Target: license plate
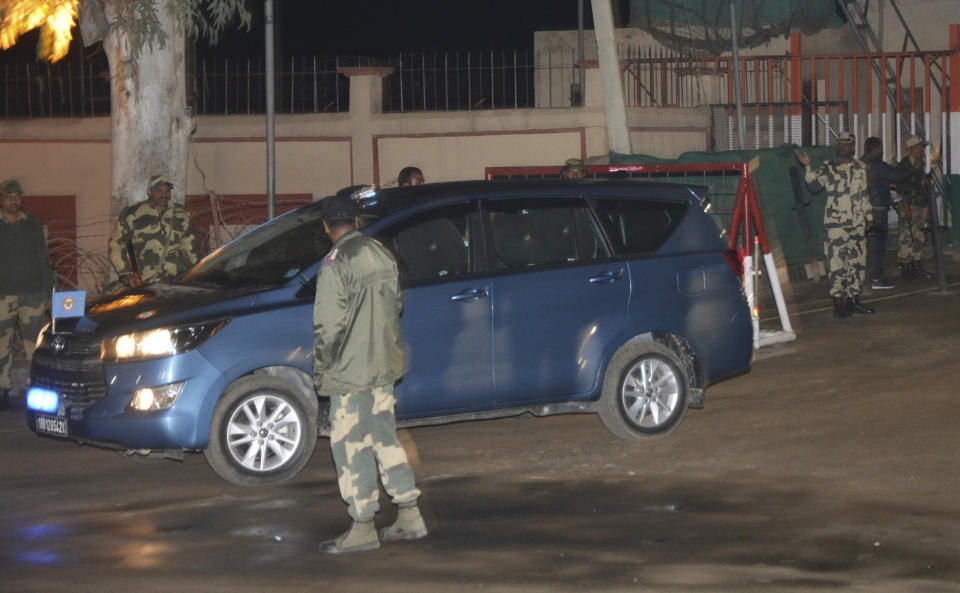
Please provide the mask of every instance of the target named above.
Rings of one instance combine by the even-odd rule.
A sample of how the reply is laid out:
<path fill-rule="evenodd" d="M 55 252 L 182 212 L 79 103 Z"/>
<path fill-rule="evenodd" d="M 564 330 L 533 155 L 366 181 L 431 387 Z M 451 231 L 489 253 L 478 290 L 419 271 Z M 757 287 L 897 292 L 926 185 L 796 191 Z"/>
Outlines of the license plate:
<path fill-rule="evenodd" d="M 67 421 L 66 417 L 37 414 L 35 424 L 37 433 L 41 433 L 61 437 L 68 437 Z"/>

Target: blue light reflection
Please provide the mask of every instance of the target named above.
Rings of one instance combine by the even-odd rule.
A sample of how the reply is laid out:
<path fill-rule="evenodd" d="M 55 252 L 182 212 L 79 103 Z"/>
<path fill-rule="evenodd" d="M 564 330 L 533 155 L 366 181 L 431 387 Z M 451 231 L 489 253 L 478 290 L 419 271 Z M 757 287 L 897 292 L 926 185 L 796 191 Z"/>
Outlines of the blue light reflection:
<path fill-rule="evenodd" d="M 57 553 L 45 550 L 40 550 L 19 555 L 20 562 L 25 564 L 44 565 L 53 564 L 61 562 L 61 556 Z"/>
<path fill-rule="evenodd" d="M 26 399 L 28 409 L 49 413 L 55 413 L 58 408 L 58 394 L 53 391 L 36 387 L 31 387 L 27 393 Z"/>

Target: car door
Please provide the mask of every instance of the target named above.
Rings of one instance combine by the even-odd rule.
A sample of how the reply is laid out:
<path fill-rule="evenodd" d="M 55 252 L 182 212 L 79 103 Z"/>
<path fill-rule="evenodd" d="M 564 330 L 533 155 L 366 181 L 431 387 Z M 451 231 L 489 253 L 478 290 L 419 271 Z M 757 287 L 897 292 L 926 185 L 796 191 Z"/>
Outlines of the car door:
<path fill-rule="evenodd" d="M 489 247 L 487 265 L 497 270 L 493 277 L 493 368 L 495 396 L 503 407 L 522 402 L 564 400 L 592 393 L 596 387 L 605 351 L 625 325 L 630 285 L 627 268 L 621 261 L 611 258 L 594 223 L 587 203 L 579 197 L 491 199 L 484 202 L 482 218 Z"/>
<path fill-rule="evenodd" d="M 420 211 L 376 233 L 375 237 L 395 253 L 400 272 L 404 306 L 401 321 L 403 337 L 405 374 L 397 387 L 397 415 L 400 419 L 484 409 L 494 406 L 492 373 L 490 280 L 474 274 L 475 245 L 471 245 L 471 227 L 477 220 L 476 201 Z"/>

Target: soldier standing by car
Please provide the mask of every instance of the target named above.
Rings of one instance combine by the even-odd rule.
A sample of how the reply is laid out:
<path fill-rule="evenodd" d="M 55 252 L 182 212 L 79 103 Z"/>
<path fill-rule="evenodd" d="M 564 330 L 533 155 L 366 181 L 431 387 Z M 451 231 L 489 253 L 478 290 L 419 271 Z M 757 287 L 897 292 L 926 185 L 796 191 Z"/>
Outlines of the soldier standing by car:
<path fill-rule="evenodd" d="M 19 321 L 26 358 L 31 359 L 38 335 L 45 321 L 44 313 L 54 285 L 54 275 L 49 262 L 48 252 L 41 221 L 22 212 L 23 192 L 19 183 L 13 179 L 0 182 L 0 253 L 2 257 L 0 265 L 0 410 L 8 408 L 11 385 L 10 374 L 12 363 L 12 342 Z"/>
<path fill-rule="evenodd" d="M 930 175 L 925 172 L 925 148 L 928 144 L 922 137 L 915 135 L 907 139 L 906 144 L 907 153 L 896 168 L 908 177 L 896 185 L 897 192 L 900 197 L 899 212 L 900 216 L 898 250 L 898 264 L 902 277 L 906 279 L 915 278 L 929 279 L 933 276 L 923 268 L 921 262 L 923 249 L 925 242 L 925 226 L 928 220 L 928 211 Z M 931 159 L 933 166 L 940 160 L 937 154 Z"/>
<path fill-rule="evenodd" d="M 854 158 L 855 148 L 855 136 L 849 132 L 841 132 L 837 139 L 837 157 L 824 162 L 815 169 L 811 169 L 811 162 L 808 153 L 795 150 L 796 159 L 805 167 L 805 180 L 811 192 L 816 194 L 826 189 L 827 197 L 824 216 L 825 252 L 828 268 L 829 292 L 833 300 L 835 316 L 839 318 L 850 317 L 853 312 L 868 314 L 873 313 L 874 309 L 860 302 L 866 269 L 866 244 L 865 229 L 873 220 L 872 209 L 867 192 L 867 174 L 863 163 Z"/>
<path fill-rule="evenodd" d="M 319 546 L 322 552 L 337 553 L 376 549 L 380 545 L 373 518 L 379 507 L 378 475 L 382 480 L 383 486 L 399 509 L 396 523 L 380 531 L 379 537 L 385 541 L 417 539 L 428 535 L 417 505 L 420 494 L 403 448 L 398 442 L 396 430 L 394 384 L 402 376 L 402 348 L 399 317 L 402 306 L 397 265 L 392 255 L 382 245 L 357 231 L 359 210 L 352 198 L 343 195 L 326 198 L 322 208 L 323 225 L 333 244 L 318 273 L 314 312 L 314 377 L 317 394 L 330 397 L 331 447 L 337 470 L 339 488 L 353 522 L 348 532 Z"/>
<path fill-rule="evenodd" d="M 191 217 L 184 208 L 170 205 L 172 182 L 164 175 L 153 175 L 148 184 L 146 200 L 130 205 L 122 211 L 114 227 L 108 243 L 110 260 L 122 284 L 130 287 L 172 279 L 196 263 L 200 257 L 199 244 Z"/>

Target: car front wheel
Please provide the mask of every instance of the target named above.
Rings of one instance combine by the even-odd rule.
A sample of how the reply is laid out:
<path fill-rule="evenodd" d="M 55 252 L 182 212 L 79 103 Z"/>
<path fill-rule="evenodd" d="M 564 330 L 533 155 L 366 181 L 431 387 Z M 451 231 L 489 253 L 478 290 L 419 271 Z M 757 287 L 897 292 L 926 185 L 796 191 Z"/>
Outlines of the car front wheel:
<path fill-rule="evenodd" d="M 283 482 L 298 474 L 310 459 L 316 446 L 317 434 L 316 418 L 311 414 L 312 407 L 301 392 L 283 380 L 272 376 L 251 376 L 240 379 L 226 390 L 214 409 L 209 447 L 203 452 L 207 462 L 215 472 L 225 479 L 236 484 L 248 486 Z"/>
<path fill-rule="evenodd" d="M 688 382 L 680 360 L 675 352 L 663 345 L 655 342 L 631 342 L 620 348 L 612 358 L 606 373 L 599 408 L 600 417 L 607 428 L 616 435 L 627 440 L 640 440 L 641 438 L 666 434 L 678 425 L 686 411 L 688 398 Z"/>

